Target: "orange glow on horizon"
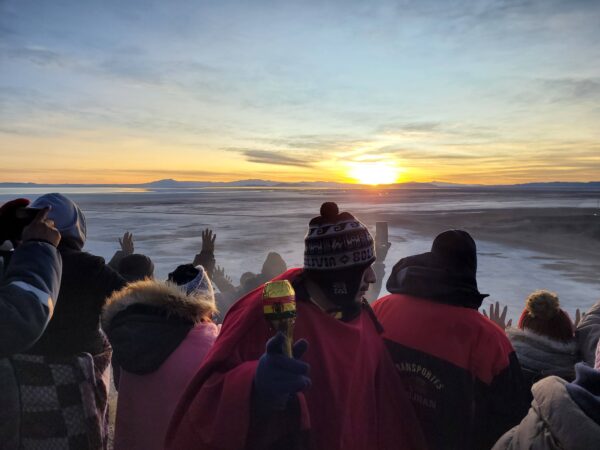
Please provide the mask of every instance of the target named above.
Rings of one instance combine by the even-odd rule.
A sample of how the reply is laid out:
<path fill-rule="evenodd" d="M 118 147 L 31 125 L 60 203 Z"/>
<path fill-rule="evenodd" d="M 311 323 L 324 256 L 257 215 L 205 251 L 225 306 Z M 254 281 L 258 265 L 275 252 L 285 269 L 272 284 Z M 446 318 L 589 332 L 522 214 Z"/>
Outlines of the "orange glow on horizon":
<path fill-rule="evenodd" d="M 382 161 L 376 162 L 358 162 L 348 163 L 349 168 L 348 172 L 348 176 L 360 184 L 373 185 L 379 185 L 392 184 L 398 182 L 401 170 L 393 164 Z"/>

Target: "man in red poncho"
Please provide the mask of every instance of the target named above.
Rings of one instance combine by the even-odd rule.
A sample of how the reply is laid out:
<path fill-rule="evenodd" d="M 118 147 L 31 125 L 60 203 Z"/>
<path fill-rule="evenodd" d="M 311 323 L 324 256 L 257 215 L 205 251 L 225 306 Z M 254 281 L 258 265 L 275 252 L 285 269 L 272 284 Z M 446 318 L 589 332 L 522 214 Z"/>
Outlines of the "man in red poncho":
<path fill-rule="evenodd" d="M 283 354 L 283 335 L 274 333 L 264 318 L 261 286 L 238 301 L 225 318 L 220 335 L 201 368 L 188 387 L 172 419 L 165 446 L 170 450 L 203 449 L 237 450 L 242 449 L 299 449 L 356 450 L 421 449 L 425 446 L 418 422 L 397 373 L 380 336 L 381 328 L 363 296 L 375 276 L 370 266 L 375 260 L 373 240 L 366 227 L 349 213 L 339 213 L 336 203 L 325 203 L 321 208 L 321 215 L 311 220 L 305 242 L 305 269 L 291 269 L 276 279 L 288 279 L 295 289 L 297 316 L 294 333 L 296 341 L 291 359 Z"/>

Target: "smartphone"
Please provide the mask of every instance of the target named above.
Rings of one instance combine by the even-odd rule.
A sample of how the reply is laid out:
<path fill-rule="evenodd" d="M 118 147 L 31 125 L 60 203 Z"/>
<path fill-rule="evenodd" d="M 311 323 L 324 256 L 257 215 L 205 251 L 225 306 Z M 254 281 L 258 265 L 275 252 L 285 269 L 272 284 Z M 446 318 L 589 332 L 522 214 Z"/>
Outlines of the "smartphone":
<path fill-rule="evenodd" d="M 31 208 L 21 207 L 23 208 L 18 208 L 11 212 L 10 216 L 4 215 L 0 218 L 0 241 L 7 240 L 15 242 L 20 240 L 23 229 L 33 221 L 41 209 L 37 208 Z"/>
<path fill-rule="evenodd" d="M 15 217 L 20 224 L 24 227 L 31 223 L 37 215 L 42 209 L 40 208 L 35 208 L 24 207 L 16 209 L 15 213 Z"/>

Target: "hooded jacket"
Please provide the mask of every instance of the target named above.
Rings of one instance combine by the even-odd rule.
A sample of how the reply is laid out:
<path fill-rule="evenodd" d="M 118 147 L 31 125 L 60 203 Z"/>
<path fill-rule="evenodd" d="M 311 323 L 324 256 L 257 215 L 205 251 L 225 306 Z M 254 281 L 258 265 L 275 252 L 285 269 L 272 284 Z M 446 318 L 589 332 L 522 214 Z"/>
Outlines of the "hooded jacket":
<path fill-rule="evenodd" d="M 384 329 L 384 339 L 414 406 L 431 449 L 489 449 L 504 432 L 519 422 L 527 411 L 527 401 L 520 367 L 512 347 L 503 330 L 476 311 L 485 295 L 479 293 L 475 279 L 476 264 L 474 242 L 466 262 L 451 263 L 436 251 L 403 259 L 393 269 L 387 287 L 392 294 L 374 302 L 373 308 Z M 454 230 L 454 238 L 465 238 L 468 245 L 472 240 L 466 233 Z M 437 248 L 435 240 L 433 250 Z"/>
<path fill-rule="evenodd" d="M 579 380 L 574 383 L 568 383 L 564 380 L 555 376 L 550 376 L 536 383 L 532 388 L 533 400 L 529 412 L 519 425 L 513 428 L 500 438 L 492 450 L 589 450 L 598 448 L 600 441 L 600 426 L 598 414 L 600 407 L 600 371 L 577 364 L 578 379 L 584 377 L 583 372 L 587 372 L 585 376 L 591 384 Z M 592 409 L 586 412 L 586 400 L 593 402 Z M 595 419 L 589 414 L 596 413 Z M 590 387 L 595 387 L 595 391 L 591 391 Z"/>
<path fill-rule="evenodd" d="M 592 307 L 581 320 L 581 321 L 577 327 L 575 334 L 577 340 L 581 358 L 584 361 L 589 365 L 593 366 L 595 358 L 596 350 L 600 337 L 600 301 L 595 304 Z"/>
<path fill-rule="evenodd" d="M 105 264 L 104 259 L 82 251 L 86 236 L 86 227 L 85 218 L 79 207 L 68 198 L 59 194 L 47 194 L 33 202 L 32 207 L 52 206 L 47 218 L 54 221 L 62 236 L 58 249 L 63 261 L 63 269 L 57 306 L 46 330 L 37 343 L 27 352 L 32 354 L 62 356 L 74 355 L 85 352 L 95 355 L 101 354 L 109 350 L 108 343 L 100 328 L 100 315 L 106 299 L 114 292 L 125 286 L 125 280 L 116 272 Z"/>
<path fill-rule="evenodd" d="M 210 296 L 188 296 L 176 285 L 147 280 L 131 284 L 121 291 L 114 294 L 108 301 L 103 313 L 102 324 L 113 347 L 115 361 L 122 369 L 120 378 L 114 446 L 115 450 L 162 449 L 166 430 L 176 405 L 189 381 L 198 370 L 206 353 L 212 345 L 218 333 L 216 325 L 207 320 L 214 310 L 214 298 Z"/>
<path fill-rule="evenodd" d="M 506 333 L 514 348 L 524 373 L 524 377 L 529 390 L 534 383 L 547 376 L 552 375 L 558 376 L 570 382 L 575 377 L 574 366 L 579 361 L 577 345 L 575 339 L 568 342 L 562 342 L 536 333 L 528 329 L 508 328 Z"/>

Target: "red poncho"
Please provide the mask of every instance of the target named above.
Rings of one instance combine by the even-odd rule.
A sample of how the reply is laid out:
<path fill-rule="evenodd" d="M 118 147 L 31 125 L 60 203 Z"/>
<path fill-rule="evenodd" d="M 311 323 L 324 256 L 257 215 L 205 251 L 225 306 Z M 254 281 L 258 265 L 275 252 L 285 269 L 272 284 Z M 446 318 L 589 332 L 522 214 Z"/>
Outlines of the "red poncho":
<path fill-rule="evenodd" d="M 297 316 L 294 339 L 306 338 L 310 345 L 302 359 L 310 364 L 311 388 L 298 395 L 300 414 L 295 416 L 294 427 L 308 430 L 311 448 L 333 450 L 340 449 L 349 450 L 425 449 L 419 424 L 371 315 L 365 310 L 356 318 L 349 322 L 342 322 L 326 314 L 310 302 L 297 299 Z M 229 312 L 216 343 L 207 356 L 203 365 L 186 390 L 172 419 L 166 442 L 166 450 L 204 449 L 234 450 L 260 448 L 255 439 L 257 422 L 251 420 L 252 409 L 251 402 L 254 375 L 260 356 L 264 353 L 266 342 L 273 334 L 263 315 L 261 287 L 238 301 Z M 301 270 L 293 268 L 278 278 L 293 281 L 301 274 Z M 261 436 L 261 441 L 269 441 L 268 437 Z"/>

